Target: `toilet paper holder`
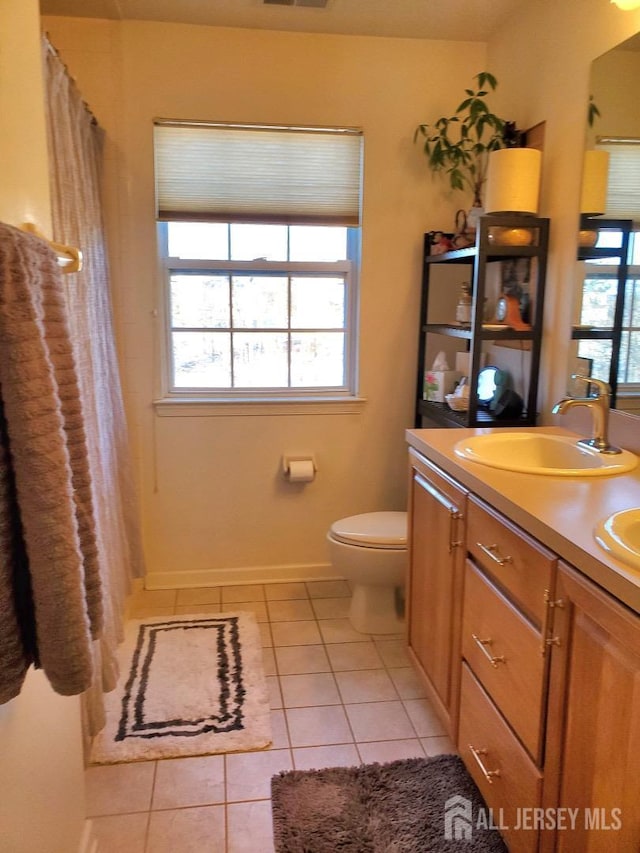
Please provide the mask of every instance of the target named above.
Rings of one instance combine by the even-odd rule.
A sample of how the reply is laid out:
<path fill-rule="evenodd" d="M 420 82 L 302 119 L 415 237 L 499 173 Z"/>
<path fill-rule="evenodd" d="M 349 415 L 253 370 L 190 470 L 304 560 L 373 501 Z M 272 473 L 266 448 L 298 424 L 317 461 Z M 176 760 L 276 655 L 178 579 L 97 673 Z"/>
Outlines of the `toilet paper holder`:
<path fill-rule="evenodd" d="M 318 469 L 316 463 L 314 454 L 284 454 L 282 458 L 282 468 L 283 474 L 286 479 L 289 479 L 291 475 L 291 463 L 299 462 L 304 463 L 311 463 L 314 477 Z"/>

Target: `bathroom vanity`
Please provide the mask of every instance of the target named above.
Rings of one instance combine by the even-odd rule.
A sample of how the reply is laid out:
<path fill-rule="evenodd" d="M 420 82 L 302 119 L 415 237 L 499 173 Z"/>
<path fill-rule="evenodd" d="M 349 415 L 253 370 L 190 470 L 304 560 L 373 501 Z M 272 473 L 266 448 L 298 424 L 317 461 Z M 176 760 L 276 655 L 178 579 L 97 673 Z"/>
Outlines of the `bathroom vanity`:
<path fill-rule="evenodd" d="M 492 813 L 512 853 L 640 851 L 640 574 L 612 557 L 596 543 L 593 532 L 598 521 L 620 509 L 640 505 L 640 469 L 613 477 L 561 477 L 503 471 L 457 457 L 453 449 L 462 437 L 492 432 L 478 429 L 454 430 L 408 430 L 410 482 L 409 521 L 408 643 L 411 656 L 422 675 L 430 697 Z M 565 430 L 541 428 L 544 432 L 567 435 Z"/>

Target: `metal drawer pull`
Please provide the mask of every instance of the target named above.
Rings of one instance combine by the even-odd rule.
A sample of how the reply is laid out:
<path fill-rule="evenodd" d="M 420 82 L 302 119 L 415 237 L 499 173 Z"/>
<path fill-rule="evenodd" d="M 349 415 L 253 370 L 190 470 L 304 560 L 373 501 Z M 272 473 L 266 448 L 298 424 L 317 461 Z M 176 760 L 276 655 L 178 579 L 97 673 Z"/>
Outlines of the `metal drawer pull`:
<path fill-rule="evenodd" d="M 510 556 L 501 557 L 499 553 L 499 547 L 497 544 L 487 545 L 477 542 L 476 545 L 491 559 L 499 565 L 502 566 L 513 563 L 513 558 Z"/>
<path fill-rule="evenodd" d="M 498 664 L 507 662 L 504 656 L 492 656 L 490 652 L 487 648 L 487 646 L 491 646 L 493 642 L 491 638 L 483 639 L 472 633 L 472 638 L 481 650 L 486 658 L 494 668 L 497 668 Z"/>
<path fill-rule="evenodd" d="M 478 749 L 469 744 L 468 746 L 482 773 L 489 784 L 493 784 L 493 777 L 500 777 L 501 774 L 500 770 L 487 770 L 480 756 L 484 756 L 488 755 L 488 751 L 485 749 Z"/>

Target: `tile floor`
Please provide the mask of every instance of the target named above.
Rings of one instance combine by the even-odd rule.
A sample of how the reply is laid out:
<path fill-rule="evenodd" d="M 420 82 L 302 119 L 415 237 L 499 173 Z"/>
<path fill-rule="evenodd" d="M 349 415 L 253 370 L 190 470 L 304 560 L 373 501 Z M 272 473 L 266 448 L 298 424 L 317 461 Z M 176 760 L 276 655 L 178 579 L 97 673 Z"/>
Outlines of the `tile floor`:
<path fill-rule="evenodd" d="M 354 632 L 346 617 L 350 592 L 345 581 L 325 581 L 141 592 L 134 597 L 130 612 L 132 617 L 240 610 L 253 610 L 261 627 L 266 675 L 270 685 L 274 743 L 268 750 L 252 752 L 94 767 L 86 771 L 87 807 L 103 853 L 273 853 L 269 779 L 281 770 L 304 769 L 384 761 L 454 751 L 415 677 L 401 637 L 369 636 Z"/>

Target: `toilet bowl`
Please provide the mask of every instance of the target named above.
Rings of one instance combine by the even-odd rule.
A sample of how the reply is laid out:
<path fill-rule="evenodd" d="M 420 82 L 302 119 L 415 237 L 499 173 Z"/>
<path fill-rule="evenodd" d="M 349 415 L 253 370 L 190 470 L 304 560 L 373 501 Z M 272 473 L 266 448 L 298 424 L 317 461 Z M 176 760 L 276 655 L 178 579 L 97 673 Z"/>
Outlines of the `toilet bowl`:
<path fill-rule="evenodd" d="M 339 519 L 332 524 L 327 536 L 332 564 L 335 570 L 349 581 L 352 587 L 352 596 L 348 618 L 355 630 L 368 634 L 381 634 L 402 632 L 404 624 L 399 604 L 405 581 L 407 562 L 407 516 L 405 512 L 372 512 Z"/>

